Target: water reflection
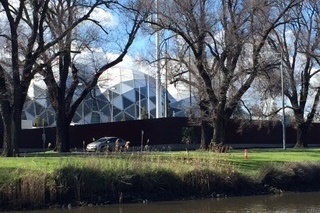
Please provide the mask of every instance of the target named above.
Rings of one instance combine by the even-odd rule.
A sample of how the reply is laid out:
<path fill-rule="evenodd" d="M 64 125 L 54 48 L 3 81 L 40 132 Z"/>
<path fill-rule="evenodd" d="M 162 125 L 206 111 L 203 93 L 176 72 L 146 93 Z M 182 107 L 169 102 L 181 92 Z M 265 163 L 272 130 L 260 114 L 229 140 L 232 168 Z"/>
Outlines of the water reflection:
<path fill-rule="evenodd" d="M 171 202 L 161 202 L 142 204 L 113 205 L 102 207 L 85 207 L 60 210 L 31 211 L 30 213 L 107 213 L 181 213 L 217 213 L 240 212 L 266 212 L 283 213 L 288 212 L 292 213 L 299 212 L 307 213 L 316 212 L 320 212 L 320 193 L 299 193 L 295 194 L 289 194 L 273 196 L 236 197 L 216 200 L 187 201 Z"/>

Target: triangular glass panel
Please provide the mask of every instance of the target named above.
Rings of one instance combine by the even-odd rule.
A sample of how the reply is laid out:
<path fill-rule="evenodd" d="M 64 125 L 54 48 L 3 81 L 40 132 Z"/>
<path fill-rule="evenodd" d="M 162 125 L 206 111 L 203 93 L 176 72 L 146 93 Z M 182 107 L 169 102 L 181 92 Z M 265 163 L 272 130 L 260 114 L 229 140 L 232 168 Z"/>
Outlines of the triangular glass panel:
<path fill-rule="evenodd" d="M 134 86 L 134 80 L 128 80 L 130 81 L 125 81 L 122 83 L 132 88 L 133 90 Z"/>
<path fill-rule="evenodd" d="M 132 87 L 129 86 L 125 84 L 121 83 L 120 89 L 121 87 L 121 92 L 122 94 L 128 92 L 128 91 L 132 90 Z"/>
<path fill-rule="evenodd" d="M 112 104 L 117 108 L 121 110 L 125 109 L 124 108 L 123 103 L 123 97 L 121 96 L 119 96 L 113 100 Z"/>
<path fill-rule="evenodd" d="M 134 105 L 132 105 L 126 109 L 125 108 L 125 112 L 135 117 L 136 117 L 137 111 L 136 106 Z"/>
<path fill-rule="evenodd" d="M 125 109 L 129 107 L 129 106 L 133 104 L 133 102 L 128 99 L 124 97 L 123 98 L 123 108 Z"/>
<path fill-rule="evenodd" d="M 123 98 L 124 97 L 133 102 L 137 101 L 136 100 L 136 97 L 135 90 L 131 89 L 133 90 L 131 90 L 123 94 Z"/>

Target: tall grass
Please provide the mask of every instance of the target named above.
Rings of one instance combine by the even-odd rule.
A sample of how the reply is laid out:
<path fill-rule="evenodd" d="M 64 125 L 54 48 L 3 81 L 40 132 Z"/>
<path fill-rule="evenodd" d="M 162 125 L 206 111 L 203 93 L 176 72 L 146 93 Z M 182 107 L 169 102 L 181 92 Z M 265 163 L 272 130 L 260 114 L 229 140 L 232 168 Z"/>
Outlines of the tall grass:
<path fill-rule="evenodd" d="M 52 205 L 65 205 L 69 204 L 76 205 L 101 204 L 128 202 L 140 202 L 144 200 L 165 200 L 196 197 L 219 197 L 227 195 L 248 195 L 272 193 L 284 190 L 297 191 L 315 189 L 320 189 L 318 181 L 320 170 L 320 163 L 310 163 L 303 161 L 294 163 L 287 160 L 280 161 L 270 160 L 275 153 L 269 153 L 269 162 L 267 156 L 255 151 L 250 152 L 249 160 L 243 160 L 243 154 L 239 151 L 230 154 L 226 153 L 189 152 L 118 154 L 59 157 L 34 156 L 22 158 L 2 159 L 6 164 L 0 164 L 0 209 L 27 209 L 45 207 Z M 310 188 L 304 187 L 306 183 Z"/>

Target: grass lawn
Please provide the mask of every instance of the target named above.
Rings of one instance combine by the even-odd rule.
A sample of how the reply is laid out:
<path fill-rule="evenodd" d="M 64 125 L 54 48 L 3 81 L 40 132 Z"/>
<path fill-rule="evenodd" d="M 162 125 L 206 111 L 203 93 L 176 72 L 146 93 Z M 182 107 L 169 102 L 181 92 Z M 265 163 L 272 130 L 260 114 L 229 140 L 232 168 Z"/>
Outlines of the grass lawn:
<path fill-rule="evenodd" d="M 320 162 L 320 148 L 310 148 L 308 149 L 289 149 L 285 150 L 281 149 L 256 149 L 248 150 L 248 154 L 249 158 L 248 160 L 244 160 L 244 150 L 233 150 L 233 151 L 229 160 L 232 164 L 238 168 L 240 172 L 247 173 L 255 173 L 261 168 L 270 165 L 275 165 L 279 164 L 280 165 L 285 163 L 308 162 L 315 163 Z"/>
<path fill-rule="evenodd" d="M 119 194 L 124 193 L 128 202 L 147 198 L 152 200 L 173 199 L 198 196 L 199 197 L 217 196 L 221 194 L 240 195 L 251 195 L 269 193 L 278 193 L 283 190 L 288 191 L 320 190 L 319 180 L 320 176 L 320 149 L 311 148 L 309 149 L 248 149 L 248 159 L 245 159 L 244 150 L 238 149 L 231 150 L 230 153 L 219 153 L 203 151 L 189 151 L 117 153 L 75 153 L 61 154 L 52 152 L 25 154 L 21 157 L 7 158 L 0 157 L 0 208 L 18 209 L 29 208 L 36 208 L 47 205 L 53 201 L 65 204 L 70 202 L 81 203 L 80 201 L 91 202 L 100 202 L 98 197 L 103 197 L 104 202 L 119 202 Z"/>
<path fill-rule="evenodd" d="M 231 153 L 219 153 L 199 151 L 148 152 L 141 154 L 137 153 L 129 154 L 119 154 L 97 155 L 93 154 L 87 155 L 61 155 L 57 153 L 50 152 L 42 153 L 36 153 L 25 157 L 7 158 L 0 157 L 0 180 L 8 176 L 12 172 L 17 173 L 16 170 L 23 171 L 23 170 L 30 171 L 34 170 L 49 173 L 60 167 L 70 164 L 82 166 L 88 165 L 97 164 L 111 168 L 145 167 L 150 168 L 165 168 L 177 172 L 185 170 L 190 170 L 198 168 L 217 169 L 233 169 L 245 174 L 255 174 L 261 168 L 268 165 L 280 165 L 289 162 L 320 162 L 320 148 L 310 148 L 308 149 L 289 149 L 285 150 L 279 149 L 248 149 L 248 155 L 249 159 L 244 159 L 244 150 L 240 149 L 231 150 Z"/>

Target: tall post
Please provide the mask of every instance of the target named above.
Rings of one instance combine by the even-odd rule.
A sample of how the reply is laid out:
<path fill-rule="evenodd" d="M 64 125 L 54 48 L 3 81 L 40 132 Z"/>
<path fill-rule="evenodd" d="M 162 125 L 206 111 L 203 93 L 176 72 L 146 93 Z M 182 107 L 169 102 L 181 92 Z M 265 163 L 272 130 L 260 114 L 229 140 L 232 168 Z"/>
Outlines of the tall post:
<path fill-rule="evenodd" d="M 109 90 L 110 93 L 111 91 L 111 98 L 110 102 L 111 106 L 111 113 L 110 114 L 111 118 L 111 122 L 115 121 L 114 120 L 114 99 L 113 101 L 114 97 L 114 94 L 113 96 L 114 91 L 116 88 L 115 87 L 111 87 Z"/>
<path fill-rule="evenodd" d="M 84 107 L 84 101 L 86 100 L 83 100 L 82 103 L 82 124 L 85 124 L 85 120 Z"/>
<path fill-rule="evenodd" d="M 157 63 L 156 80 L 156 118 L 160 118 L 162 117 L 161 102 L 161 83 L 160 64 L 160 51 L 159 47 L 160 41 L 159 29 L 156 29 L 156 59 Z M 158 22 L 158 0 L 155 0 L 156 13 L 155 16 L 155 21 Z"/>
<path fill-rule="evenodd" d="M 148 69 L 147 84 L 147 105 L 148 119 L 152 118 L 151 117 L 150 112 L 150 78 L 149 71 Z"/>
<path fill-rule="evenodd" d="M 113 92 L 111 92 L 111 122 L 115 121 L 114 120 L 114 111 L 113 113 L 114 109 L 114 105 L 113 96 Z"/>
<path fill-rule="evenodd" d="M 141 145 L 140 150 L 142 153 L 143 149 L 143 142 L 144 130 L 141 130 Z"/>
<path fill-rule="evenodd" d="M 43 130 L 42 137 L 43 145 L 43 149 L 45 149 L 46 137 L 45 129 L 44 124 L 45 126 L 45 121 L 43 118 L 42 123 Z"/>
<path fill-rule="evenodd" d="M 164 117 L 167 118 L 168 116 L 168 45 L 166 40 L 165 42 L 165 90 L 164 107 Z"/>
<path fill-rule="evenodd" d="M 85 100 L 85 99 L 82 100 L 81 109 L 81 114 L 82 124 L 83 124 L 87 123 L 85 121 L 85 115 L 84 110 L 85 106 L 84 108 Z M 83 85 L 83 84 L 81 81 L 79 84 L 78 82 L 78 86 L 82 87 Z"/>
<path fill-rule="evenodd" d="M 285 115 L 285 111 L 284 94 L 284 79 L 283 62 L 283 54 L 281 50 L 281 62 L 280 66 L 281 76 L 281 86 L 282 102 L 282 128 L 283 144 L 283 150 L 287 149 L 286 148 L 286 126 Z"/>
<path fill-rule="evenodd" d="M 142 115 L 141 102 L 141 88 L 139 85 L 139 97 L 138 104 L 139 112 L 138 119 L 141 120 L 142 118 L 141 113 Z"/>
<path fill-rule="evenodd" d="M 192 108 L 192 92 L 191 77 L 191 56 L 190 49 L 189 47 L 188 55 L 188 59 L 189 73 L 188 71 L 189 75 L 189 105 L 191 111 Z"/>

